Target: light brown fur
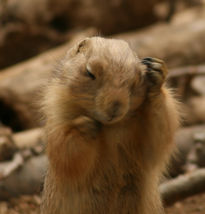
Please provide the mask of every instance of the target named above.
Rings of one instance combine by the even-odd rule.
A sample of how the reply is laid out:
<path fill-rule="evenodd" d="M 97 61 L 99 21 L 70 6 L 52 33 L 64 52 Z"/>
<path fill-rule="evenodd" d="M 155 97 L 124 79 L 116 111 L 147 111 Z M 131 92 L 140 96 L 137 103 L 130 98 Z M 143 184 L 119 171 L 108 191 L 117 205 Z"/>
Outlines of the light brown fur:
<path fill-rule="evenodd" d="M 152 64 L 156 67 L 160 67 L 158 72 L 142 64 L 125 41 L 92 37 L 84 40 L 71 49 L 63 61 L 61 66 L 45 89 L 43 104 L 43 111 L 47 120 L 46 126 L 47 140 L 47 153 L 49 161 L 49 166 L 45 181 L 41 214 L 48 214 L 162 214 L 163 210 L 158 190 L 159 180 L 166 166 L 174 148 L 173 136 L 179 122 L 177 104 L 170 91 L 164 84 L 166 77 L 166 68 L 163 61 L 154 58 Z M 92 73 L 94 77 L 89 75 L 88 71 Z"/>

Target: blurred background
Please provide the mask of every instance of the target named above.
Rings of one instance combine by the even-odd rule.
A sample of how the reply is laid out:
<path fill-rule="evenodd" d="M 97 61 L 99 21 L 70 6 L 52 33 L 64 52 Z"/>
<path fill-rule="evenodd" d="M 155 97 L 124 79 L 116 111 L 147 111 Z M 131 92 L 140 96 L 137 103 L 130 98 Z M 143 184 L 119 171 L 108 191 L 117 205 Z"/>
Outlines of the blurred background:
<path fill-rule="evenodd" d="M 41 121 L 37 106 L 40 90 L 47 80 L 58 62 L 72 45 L 83 38 L 93 36 L 102 36 L 127 40 L 130 46 L 141 58 L 149 56 L 160 58 L 166 62 L 169 69 L 168 84 L 175 89 L 178 98 L 183 104 L 184 117 L 181 128 L 177 133 L 175 139 L 178 149 L 177 158 L 173 158 L 168 174 L 160 187 L 166 208 L 166 213 L 185 214 L 205 214 L 205 71 L 205 0 L 199 0 L 20 0 L 0 0 L 0 214 L 39 214 L 40 195 L 47 162 L 44 152 L 44 140 Z M 186 190 L 168 186 L 172 181 L 176 181 L 178 185 L 190 179 L 191 175 L 197 183 L 187 182 Z M 176 193 L 169 192 L 168 188 L 180 190 Z M 183 182 L 178 178 L 186 178 Z"/>

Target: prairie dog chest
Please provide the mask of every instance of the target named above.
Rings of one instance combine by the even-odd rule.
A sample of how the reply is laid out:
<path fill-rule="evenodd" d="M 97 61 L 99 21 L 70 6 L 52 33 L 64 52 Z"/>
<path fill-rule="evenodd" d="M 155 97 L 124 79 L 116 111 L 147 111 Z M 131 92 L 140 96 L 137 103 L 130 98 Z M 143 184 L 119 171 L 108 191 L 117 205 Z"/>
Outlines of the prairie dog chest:
<path fill-rule="evenodd" d="M 102 137 L 103 141 L 111 147 L 114 146 L 114 147 L 119 146 L 128 147 L 136 145 L 140 139 L 139 139 L 141 131 L 142 131 L 138 121 L 133 119 L 133 120 L 123 122 L 115 125 L 115 124 L 111 126 L 107 126 L 103 127 L 102 133 Z"/>
<path fill-rule="evenodd" d="M 104 128 L 102 132 L 103 134 L 102 140 L 104 141 L 102 143 L 107 146 L 106 147 L 107 158 L 112 160 L 112 163 L 116 165 L 116 167 L 121 168 L 121 174 L 123 170 L 127 170 L 126 168 L 132 165 L 136 165 L 137 157 L 138 150 L 140 149 L 140 145 L 139 145 L 141 140 L 140 137 L 140 133 L 141 131 L 139 127 L 138 129 L 138 124 L 132 121 L 128 124 L 121 124 L 113 126 L 108 126 Z"/>

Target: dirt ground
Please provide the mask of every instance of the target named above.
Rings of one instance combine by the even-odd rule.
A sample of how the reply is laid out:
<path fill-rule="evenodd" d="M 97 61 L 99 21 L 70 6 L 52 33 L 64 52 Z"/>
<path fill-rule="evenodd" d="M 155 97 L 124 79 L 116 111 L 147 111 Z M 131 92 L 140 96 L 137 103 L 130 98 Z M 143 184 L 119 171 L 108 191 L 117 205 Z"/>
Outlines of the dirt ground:
<path fill-rule="evenodd" d="M 0 214 L 39 214 L 39 208 L 40 202 L 41 200 L 39 196 L 35 195 L 33 196 L 22 196 L 18 198 L 14 198 L 8 202 L 0 202 Z M 205 193 L 203 194 L 197 195 L 176 203 L 172 206 L 166 208 L 166 214 L 205 214 Z"/>
<path fill-rule="evenodd" d="M 205 214 L 205 193 L 201 194 L 198 195 L 194 196 L 193 196 L 182 201 L 175 203 L 173 206 L 166 208 L 166 214 Z"/>

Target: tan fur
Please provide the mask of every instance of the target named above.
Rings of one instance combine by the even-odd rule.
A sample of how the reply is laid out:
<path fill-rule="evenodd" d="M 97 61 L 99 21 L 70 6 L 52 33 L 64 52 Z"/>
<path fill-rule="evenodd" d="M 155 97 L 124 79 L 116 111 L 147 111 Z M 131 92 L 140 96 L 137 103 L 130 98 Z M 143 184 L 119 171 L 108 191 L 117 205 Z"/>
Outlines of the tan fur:
<path fill-rule="evenodd" d="M 154 59 L 161 66 L 161 72 L 153 71 L 150 79 L 146 68 L 131 50 L 126 42 L 119 40 L 106 39 L 98 37 L 92 37 L 84 40 L 71 49 L 63 61 L 61 68 L 57 71 L 45 90 L 43 102 L 43 111 L 47 120 L 46 126 L 47 140 L 47 153 L 49 161 L 49 166 L 45 181 L 41 214 L 48 214 L 158 214 L 163 213 L 158 188 L 159 180 L 174 148 L 173 141 L 173 136 L 178 124 L 178 112 L 177 105 L 170 90 L 166 88 L 164 82 L 166 78 L 166 67 L 162 61 Z M 94 80 L 89 75 L 86 69 L 96 76 Z"/>

